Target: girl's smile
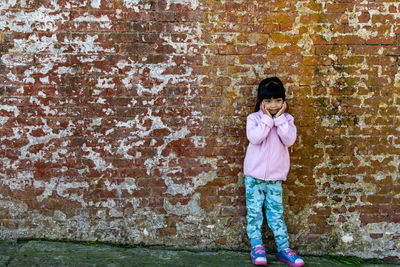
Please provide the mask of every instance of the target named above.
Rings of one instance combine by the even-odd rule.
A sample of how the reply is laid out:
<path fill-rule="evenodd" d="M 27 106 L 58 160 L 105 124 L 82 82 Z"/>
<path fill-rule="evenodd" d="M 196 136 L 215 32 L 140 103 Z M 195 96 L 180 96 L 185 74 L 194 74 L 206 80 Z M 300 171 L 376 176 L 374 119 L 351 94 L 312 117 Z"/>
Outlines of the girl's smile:
<path fill-rule="evenodd" d="M 261 102 L 263 103 L 265 107 L 271 115 L 273 115 L 277 114 L 282 107 L 284 102 L 283 99 L 284 98 L 273 98 L 269 99 L 265 99 Z"/>

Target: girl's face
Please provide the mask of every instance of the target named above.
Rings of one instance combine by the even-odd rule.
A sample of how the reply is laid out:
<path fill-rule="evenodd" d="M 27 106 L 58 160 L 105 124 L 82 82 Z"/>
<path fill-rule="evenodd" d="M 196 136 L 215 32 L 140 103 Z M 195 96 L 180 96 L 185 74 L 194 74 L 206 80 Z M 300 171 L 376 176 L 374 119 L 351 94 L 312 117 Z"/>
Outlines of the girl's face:
<path fill-rule="evenodd" d="M 271 115 L 273 115 L 277 114 L 282 107 L 284 102 L 283 99 L 284 98 L 272 98 L 270 99 L 264 99 L 262 102 L 262 103 Z"/>

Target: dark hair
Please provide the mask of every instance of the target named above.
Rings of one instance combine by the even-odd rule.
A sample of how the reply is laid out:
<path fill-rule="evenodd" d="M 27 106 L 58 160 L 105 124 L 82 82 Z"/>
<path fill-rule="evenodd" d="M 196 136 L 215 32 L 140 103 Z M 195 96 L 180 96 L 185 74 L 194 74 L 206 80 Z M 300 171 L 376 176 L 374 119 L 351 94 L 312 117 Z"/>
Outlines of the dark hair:
<path fill-rule="evenodd" d="M 282 98 L 284 102 L 286 99 L 285 90 L 282 82 L 279 78 L 275 77 L 271 77 L 265 79 L 261 81 L 258 87 L 257 100 L 257 102 L 255 108 L 255 112 L 259 111 L 261 102 L 265 99 L 278 98 Z"/>

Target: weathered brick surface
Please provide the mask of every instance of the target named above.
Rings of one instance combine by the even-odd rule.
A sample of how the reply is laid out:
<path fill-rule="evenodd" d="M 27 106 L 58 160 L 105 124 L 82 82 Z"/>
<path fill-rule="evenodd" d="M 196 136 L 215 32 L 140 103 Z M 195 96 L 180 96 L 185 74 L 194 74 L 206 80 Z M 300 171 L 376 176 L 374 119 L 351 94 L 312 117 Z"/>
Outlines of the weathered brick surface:
<path fill-rule="evenodd" d="M 247 141 L 245 137 L 245 118 L 253 109 L 257 83 L 266 76 L 277 75 L 286 83 L 290 111 L 297 120 L 298 140 L 291 150 L 292 168 L 285 186 L 285 202 L 287 222 L 293 246 L 302 253 L 321 254 L 328 252 L 360 255 L 366 257 L 400 257 L 399 107 L 400 76 L 399 71 L 400 4 L 396 1 L 255 1 L 165 0 L 16 1 L 0 0 L 0 207 L 0 238 L 49 238 L 202 248 L 212 247 L 249 248 L 245 230 L 245 203 L 242 166 Z M 267 231 L 266 238 L 268 247 L 274 248 L 271 232 Z"/>

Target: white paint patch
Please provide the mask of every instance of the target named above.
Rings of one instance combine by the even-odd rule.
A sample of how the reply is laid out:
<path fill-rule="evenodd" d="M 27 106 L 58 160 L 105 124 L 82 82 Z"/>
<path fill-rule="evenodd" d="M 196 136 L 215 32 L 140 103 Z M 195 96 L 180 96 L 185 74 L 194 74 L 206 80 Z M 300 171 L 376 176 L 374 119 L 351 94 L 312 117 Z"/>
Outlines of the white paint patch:
<path fill-rule="evenodd" d="M 58 67 L 57 70 L 53 71 L 58 74 L 59 74 L 59 76 L 60 78 L 60 75 L 65 74 L 75 74 L 76 71 L 75 70 L 73 67 Z"/>
<path fill-rule="evenodd" d="M 172 158 L 176 157 L 174 155 L 170 155 L 166 157 L 162 157 L 162 152 L 171 141 L 178 140 L 183 138 L 190 133 L 186 126 L 184 127 L 178 131 L 173 132 L 170 134 L 165 138 L 165 142 L 164 144 L 157 147 L 157 155 L 152 158 L 147 159 L 144 163 L 144 164 L 147 168 L 147 174 L 150 174 L 151 169 L 155 166 L 158 166 L 161 159 L 168 159 L 168 157 L 172 157 Z M 169 129 L 167 127 L 155 128 L 156 127 L 160 127 L 160 123 L 162 123 L 161 118 L 157 117 L 156 116 L 157 121 L 153 120 L 153 122 L 152 129 L 162 129 L 166 128 Z M 138 135 L 142 134 L 139 131 Z M 148 134 L 144 135 L 147 136 Z M 156 122 L 159 121 L 159 123 Z"/>
<path fill-rule="evenodd" d="M 49 84 L 49 78 L 47 75 L 46 77 L 40 78 L 41 83 L 44 84 Z"/>
<path fill-rule="evenodd" d="M 42 104 L 40 100 L 35 96 L 31 96 L 29 100 L 31 104 L 36 104 L 41 107 L 44 112 L 45 115 L 51 115 L 53 116 L 58 114 L 56 113 L 58 113 L 56 109 L 52 110 L 50 107 L 50 105 L 46 105 Z M 60 113 L 59 115 L 61 115 Z"/>
<path fill-rule="evenodd" d="M 181 74 L 167 74 L 163 73 L 170 67 L 177 65 L 172 61 L 170 56 L 170 59 L 166 62 L 158 64 L 144 64 L 136 63 L 130 64 L 131 70 L 126 73 L 127 77 L 122 80 L 126 88 L 131 89 L 135 83 L 136 84 L 137 90 L 137 94 L 141 96 L 145 93 L 149 93 L 153 95 L 157 94 L 161 91 L 169 84 L 175 84 L 183 81 L 187 82 L 191 81 L 189 77 L 191 76 L 193 69 L 188 66 L 185 67 L 185 71 Z M 150 69 L 149 76 L 155 81 L 160 81 L 154 84 L 151 88 L 147 88 L 143 86 L 137 82 L 137 78 L 138 74 L 142 74 L 145 69 Z M 181 46 L 176 46 L 182 51 L 187 48 L 185 44 Z M 125 62 L 121 62 L 119 65 L 125 67 Z"/>
<path fill-rule="evenodd" d="M 72 47 L 75 53 L 81 54 L 100 53 L 115 53 L 115 49 L 113 48 L 109 49 L 105 49 L 95 42 L 98 38 L 98 35 L 90 36 L 91 35 L 87 35 L 80 37 L 76 37 L 72 40 L 69 40 L 65 37 L 64 42 Z"/>
<path fill-rule="evenodd" d="M 134 106 L 137 104 L 137 100 L 133 98 L 131 101 L 131 105 L 129 105 L 129 107 Z"/>
<path fill-rule="evenodd" d="M 0 10 L 5 10 L 15 6 L 17 2 L 17 0 L 3 0 L 1 1 L 0 2 Z"/>
<path fill-rule="evenodd" d="M 105 104 L 106 103 L 106 99 L 99 97 L 96 102 L 98 104 Z"/>
<path fill-rule="evenodd" d="M 116 9 L 116 18 L 119 19 L 121 18 L 120 13 L 121 15 L 122 11 L 121 9 Z"/>
<path fill-rule="evenodd" d="M 114 88 L 115 86 L 114 81 L 113 83 L 113 78 L 99 78 L 97 83 L 96 86 L 96 87 L 105 89 L 106 88 Z"/>
<path fill-rule="evenodd" d="M 19 12 L 15 12 L 15 10 L 9 12 L 5 12 L 0 20 L 0 31 L 6 30 L 11 31 L 25 33 L 30 33 L 36 31 L 52 32 L 56 32 L 58 29 L 57 25 L 61 25 L 69 18 L 70 12 L 53 12 L 60 7 L 55 3 L 55 9 L 47 9 L 42 6 L 38 9 L 31 12 L 30 11 L 22 10 Z M 4 1 L 0 1 L 0 10 L 4 9 L 5 4 L 3 5 Z"/>
<path fill-rule="evenodd" d="M 99 9 L 101 5 L 101 0 L 91 0 L 91 7 L 94 8 Z"/>
<path fill-rule="evenodd" d="M 58 43 L 57 36 L 54 34 L 49 37 L 43 35 L 40 39 L 37 35 L 30 35 L 28 39 L 13 39 L 14 46 L 10 51 L 11 53 L 2 57 L 2 61 L 7 67 L 11 68 L 22 65 L 30 67 L 24 71 L 23 76 L 19 78 L 10 73 L 6 76 L 12 81 L 17 81 L 27 83 L 35 83 L 35 80 L 32 75 L 36 73 L 46 74 L 53 70 L 58 63 L 66 63 L 66 57 L 63 53 L 66 48 L 62 46 L 60 47 L 56 45 Z M 39 64 L 32 64 L 32 54 L 38 54 L 39 58 L 38 60 Z M 40 80 L 43 84 L 49 84 L 49 77 L 41 77 Z M 52 57 L 44 56 L 51 53 Z M 25 55 L 23 56 L 17 56 L 19 55 Z M 67 72 L 71 74 L 71 71 Z"/>
<path fill-rule="evenodd" d="M 125 7 L 129 8 L 134 9 L 135 12 L 140 12 L 142 10 L 148 10 L 152 7 L 151 6 L 150 4 L 140 4 L 140 0 L 124 0 L 124 3 Z"/>
<path fill-rule="evenodd" d="M 124 6 L 128 8 L 135 8 L 135 7 L 137 8 L 138 3 L 139 5 L 140 0 L 124 0 Z"/>
<path fill-rule="evenodd" d="M 104 59 L 104 57 L 100 58 L 98 55 L 94 55 L 90 56 L 87 55 L 78 57 L 77 58 L 81 63 L 85 63 L 97 61 L 103 61 Z"/>
<path fill-rule="evenodd" d="M 167 177 L 164 178 L 164 180 L 165 184 L 168 188 L 166 192 L 167 194 L 174 195 L 181 194 L 185 196 L 187 195 L 191 195 L 198 187 L 206 184 L 211 181 L 215 179 L 216 175 L 216 171 L 212 171 L 208 172 L 203 172 L 198 175 L 198 176 L 191 178 L 190 178 L 188 182 L 183 184 L 175 184 L 171 178 Z"/>
<path fill-rule="evenodd" d="M 74 22 L 94 22 L 99 23 L 101 28 L 111 29 L 112 26 L 111 21 L 106 15 L 102 15 L 101 17 L 96 17 L 92 15 L 88 15 L 88 13 L 85 13 L 84 16 L 81 16 L 75 19 L 74 18 Z M 76 28 L 78 25 L 79 24 L 76 24 Z"/>
<path fill-rule="evenodd" d="M 92 148 L 91 147 L 87 147 L 85 143 L 82 148 L 83 151 L 88 152 L 89 152 L 89 155 L 84 155 L 85 158 L 92 160 L 95 165 L 94 169 L 98 170 L 99 171 L 104 171 L 108 169 L 112 169 L 114 168 L 112 164 L 107 164 L 107 162 L 101 157 L 100 153 L 94 152 Z"/>
<path fill-rule="evenodd" d="M 108 191 L 111 191 L 115 189 L 120 197 L 122 194 L 122 190 L 124 190 L 128 191 L 129 194 L 132 194 L 133 192 L 137 187 L 135 183 L 135 179 L 133 178 L 125 178 L 123 182 L 119 184 L 113 183 L 108 180 L 107 179 L 104 183 L 106 186 Z"/>
<path fill-rule="evenodd" d="M 46 94 L 44 92 L 40 91 L 38 92 L 38 96 L 43 97 L 41 98 L 46 98 Z"/>
<path fill-rule="evenodd" d="M 312 55 L 312 50 L 314 45 L 312 39 L 309 34 L 305 34 L 301 35 L 304 36 L 298 41 L 297 45 L 301 48 L 303 49 L 304 55 Z"/>
<path fill-rule="evenodd" d="M 354 241 L 352 240 L 354 240 L 352 235 L 348 234 L 345 235 L 341 238 L 344 243 L 349 243 Z"/>
<path fill-rule="evenodd" d="M 3 185 L 9 186 L 8 187 L 12 190 L 18 190 L 22 191 L 26 190 L 26 186 L 31 186 L 33 181 L 34 181 L 34 177 L 33 173 L 26 171 L 22 171 L 17 173 L 16 177 L 12 177 L 5 175 L 7 174 L 2 174 L 3 178 L 2 181 Z M 4 164 L 9 166 L 11 165 L 9 164 Z"/>
<path fill-rule="evenodd" d="M 7 123 L 7 122 L 9 119 L 9 117 L 5 117 L 1 116 L 0 119 L 0 124 L 3 125 L 6 123 Z"/>
<path fill-rule="evenodd" d="M 200 194 L 196 193 L 192 198 L 187 205 L 182 205 L 179 201 L 178 203 L 174 205 L 169 202 L 168 199 L 164 199 L 164 204 L 163 206 L 165 210 L 168 214 L 175 214 L 179 216 L 190 215 L 200 216 L 202 214 L 202 210 L 199 204 L 200 198 Z"/>
<path fill-rule="evenodd" d="M 6 54 L 2 55 L 1 60 L 4 64 L 8 65 L 17 66 L 24 66 L 31 65 L 34 63 L 32 55 L 15 53 L 12 54 Z M 11 48 L 10 51 L 14 51 L 14 48 Z"/>
<path fill-rule="evenodd" d="M 94 118 L 93 120 L 92 118 L 92 123 L 90 125 L 91 127 L 96 126 L 101 126 L 102 124 L 102 118 Z"/>
<path fill-rule="evenodd" d="M 7 209 L 7 211 L 6 211 L 11 217 L 15 217 L 19 216 L 24 213 L 28 211 L 28 207 L 26 203 L 22 202 L 17 202 L 4 199 L 0 199 L 0 207 L 3 210 Z"/>
<path fill-rule="evenodd" d="M 55 33 L 51 37 L 43 36 L 39 39 L 37 35 L 30 35 L 28 39 L 15 39 L 13 40 L 14 44 L 13 48 L 10 50 L 13 52 L 22 52 L 36 54 L 44 52 L 55 52 L 55 54 L 63 52 L 63 49 L 59 48 L 55 48 L 55 44 L 58 43 L 57 37 Z"/>
<path fill-rule="evenodd" d="M 206 142 L 205 137 L 201 136 L 194 136 L 190 137 L 190 138 L 192 142 L 195 146 L 196 147 L 204 147 L 206 146 Z"/>
<path fill-rule="evenodd" d="M 111 109 L 110 108 L 106 109 L 102 109 L 103 113 L 104 111 L 106 115 L 109 116 L 113 115 L 114 113 L 115 112 Z"/>
<path fill-rule="evenodd" d="M 112 199 L 107 199 L 107 201 L 99 202 L 98 202 L 93 206 L 99 207 L 112 208 L 116 206 L 116 204 L 114 200 Z"/>
<path fill-rule="evenodd" d="M 160 39 L 162 39 L 169 45 L 175 49 L 175 53 L 179 54 L 183 54 L 187 53 L 188 49 L 188 47 L 192 45 L 193 44 L 189 41 L 192 37 L 191 35 L 187 35 L 185 40 L 178 40 L 181 42 L 174 42 L 176 41 L 172 40 L 172 36 L 168 34 L 160 34 Z"/>
<path fill-rule="evenodd" d="M 197 0 L 167 0 L 167 11 L 170 8 L 171 4 L 175 4 L 190 5 L 191 9 L 194 10 L 199 6 L 199 1 Z"/>
<path fill-rule="evenodd" d="M 14 81 L 15 82 L 19 81 L 17 76 L 10 72 L 10 73 L 7 74 L 7 78 L 11 81 Z M 5 57 L 4 55 L 3 59 Z"/>
<path fill-rule="evenodd" d="M 400 86 L 400 73 L 396 73 L 395 76 L 394 82 L 394 86 L 399 88 Z"/>
<path fill-rule="evenodd" d="M 113 133 L 114 131 L 114 129 L 109 129 L 111 130 L 107 130 L 105 133 L 106 136 Z"/>
<path fill-rule="evenodd" d="M 109 211 L 109 215 L 112 217 L 119 217 L 117 218 L 123 217 L 123 212 L 116 209 L 112 209 Z"/>
<path fill-rule="evenodd" d="M 8 112 L 13 112 L 15 117 L 18 117 L 20 112 L 18 108 L 15 106 L 4 105 L 0 105 L 0 110 L 4 110 Z"/>
<path fill-rule="evenodd" d="M 64 213 L 58 210 L 55 210 L 54 212 L 54 216 L 53 216 L 55 220 L 60 221 L 65 221 L 67 217 Z"/>

